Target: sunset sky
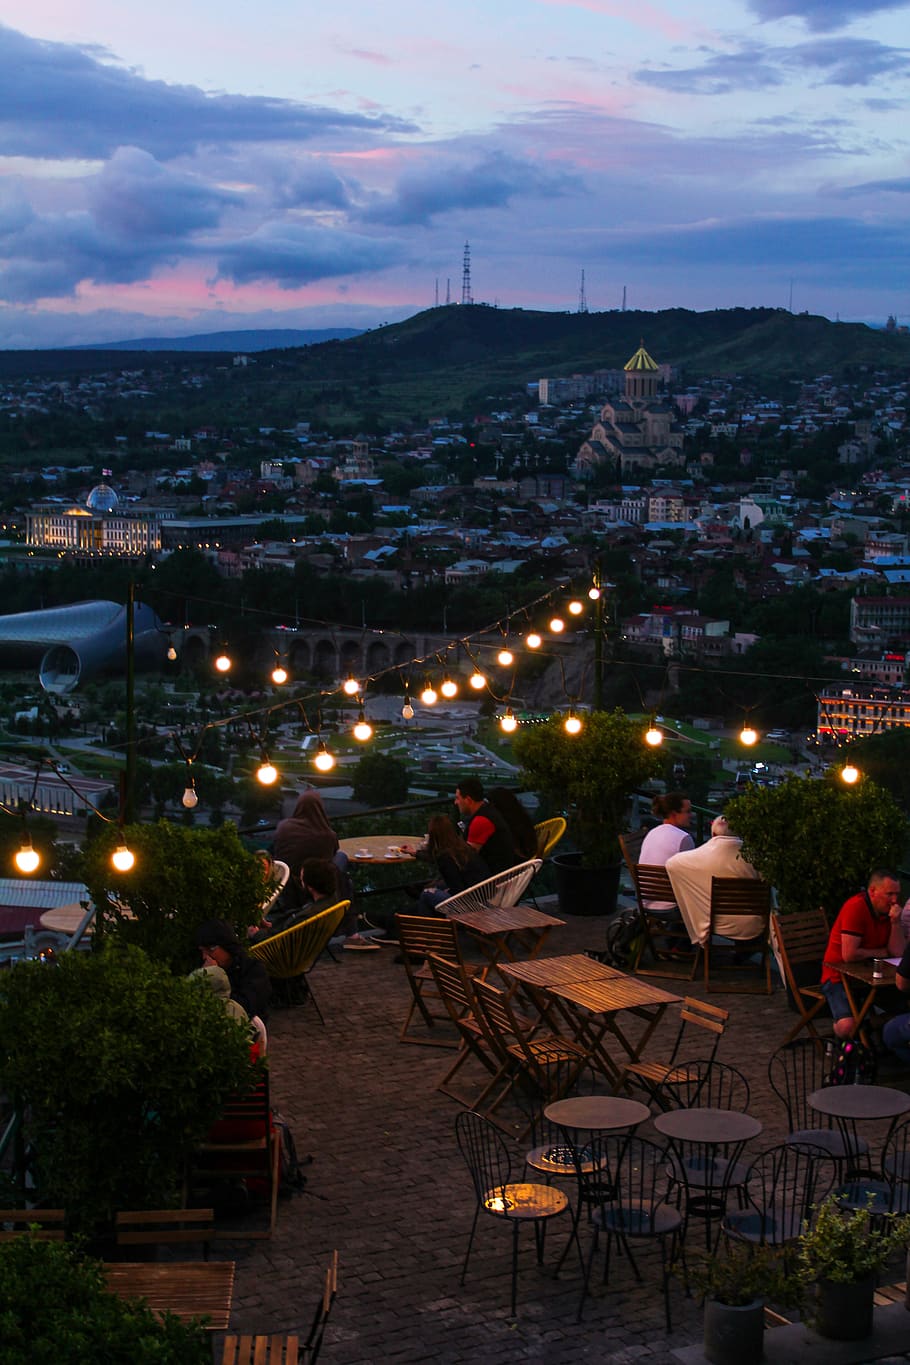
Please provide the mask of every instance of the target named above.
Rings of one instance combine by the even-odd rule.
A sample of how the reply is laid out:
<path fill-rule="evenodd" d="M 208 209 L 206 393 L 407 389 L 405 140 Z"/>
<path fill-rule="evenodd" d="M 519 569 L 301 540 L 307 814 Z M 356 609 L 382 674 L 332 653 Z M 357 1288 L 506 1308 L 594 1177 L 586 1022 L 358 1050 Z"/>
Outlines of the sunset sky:
<path fill-rule="evenodd" d="M 403 317 L 461 290 L 463 245 L 470 240 L 474 300 L 508 307 L 575 310 L 584 269 L 589 309 L 633 308 L 777 306 L 882 324 L 889 312 L 910 323 L 909 0 L 622 0 L 338 0 L 326 5 L 307 0 L 156 0 L 0 0 L 0 348 L 60 345 L 248 327 L 370 326 Z"/>

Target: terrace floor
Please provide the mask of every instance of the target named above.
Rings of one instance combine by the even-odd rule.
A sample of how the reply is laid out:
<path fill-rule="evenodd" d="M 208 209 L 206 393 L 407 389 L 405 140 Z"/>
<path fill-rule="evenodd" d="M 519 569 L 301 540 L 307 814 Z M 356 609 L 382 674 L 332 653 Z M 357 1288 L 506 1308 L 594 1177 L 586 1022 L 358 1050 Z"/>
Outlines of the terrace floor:
<path fill-rule="evenodd" d="M 701 1335 L 701 1311 L 677 1283 L 671 1288 L 674 1331 L 665 1333 L 657 1251 L 641 1253 L 642 1284 L 637 1283 L 626 1260 L 613 1258 L 610 1288 L 604 1292 L 596 1266 L 582 1324 L 575 1322 L 580 1282 L 577 1258 L 571 1252 L 559 1281 L 537 1269 L 531 1229 L 522 1229 L 517 1322 L 509 1318 L 510 1230 L 482 1217 L 465 1287 L 457 1283 L 474 1209 L 473 1191 L 453 1137 L 457 1105 L 434 1088 L 452 1053 L 440 1048 L 399 1045 L 398 1033 L 410 995 L 402 966 L 394 964 L 394 948 L 371 953 L 339 953 L 338 965 L 323 957 L 311 977 L 326 1021 L 322 1027 L 311 1007 L 273 1012 L 270 1033 L 273 1102 L 292 1127 L 299 1154 L 313 1153 L 306 1190 L 280 1203 L 277 1231 L 270 1241 L 225 1244 L 224 1250 L 238 1259 L 232 1329 L 247 1332 L 306 1330 L 332 1250 L 339 1249 L 339 1294 L 326 1336 L 323 1357 L 334 1365 L 377 1365 L 381 1362 L 524 1362 L 672 1362 L 674 1349 L 697 1342 Z M 750 1110 L 765 1124 L 758 1150 L 785 1136 L 784 1113 L 767 1085 L 767 1061 L 793 1022 L 781 990 L 772 995 L 711 995 L 733 1016 L 718 1056 L 746 1072 L 752 1091 Z M 604 920 L 574 918 L 550 936 L 549 951 L 561 954 L 602 944 Z M 568 1232 L 568 1218 L 551 1225 L 546 1258 L 551 1267 Z M 674 1023 L 671 1009 L 650 1047 L 657 1057 L 669 1046 Z"/>

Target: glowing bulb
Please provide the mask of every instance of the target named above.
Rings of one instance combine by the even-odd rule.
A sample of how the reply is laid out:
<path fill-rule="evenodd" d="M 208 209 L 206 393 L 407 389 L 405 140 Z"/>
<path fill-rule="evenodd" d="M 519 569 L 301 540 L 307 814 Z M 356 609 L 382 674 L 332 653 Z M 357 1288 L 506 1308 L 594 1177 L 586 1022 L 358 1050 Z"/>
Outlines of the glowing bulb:
<path fill-rule="evenodd" d="M 402 719 L 409 720 L 414 718 L 415 713 L 409 697 L 406 697 L 401 712 Z"/>
<path fill-rule="evenodd" d="M 526 638 L 526 643 L 529 649 L 539 649 L 542 643 L 542 638 L 537 632 L 531 632 Z"/>
<path fill-rule="evenodd" d="M 564 728 L 567 734 L 572 735 L 577 735 L 582 730 L 582 720 L 571 710 L 564 722 Z"/>
<path fill-rule="evenodd" d="M 505 667 L 510 667 L 514 661 L 514 657 L 513 652 L 505 648 L 500 650 L 497 656 L 497 661 L 500 666 Z"/>
<path fill-rule="evenodd" d="M 745 746 L 750 747 L 756 744 L 758 740 L 758 734 L 756 730 L 749 725 L 745 725 L 739 735 L 740 742 Z"/>
<path fill-rule="evenodd" d="M 39 853 L 33 848 L 31 840 L 27 839 L 16 853 L 14 861 L 17 867 L 21 872 L 29 874 L 37 870 L 41 861 Z"/>
<path fill-rule="evenodd" d="M 226 653 L 222 652 L 214 659 L 214 666 L 217 671 L 221 673 L 226 673 L 230 671 L 232 665 L 232 661 Z"/>
<path fill-rule="evenodd" d="M 168 647 L 166 654 L 167 660 L 174 662 L 177 658 L 177 652 L 173 643 L 171 642 Z"/>
<path fill-rule="evenodd" d="M 352 733 L 355 740 L 362 743 L 366 742 L 373 736 L 373 728 L 366 719 L 362 710 L 353 729 Z"/>
<path fill-rule="evenodd" d="M 647 744 L 652 747 L 657 747 L 661 745 L 663 741 L 663 733 L 656 725 L 652 723 L 646 732 L 644 737 Z"/>
<path fill-rule="evenodd" d="M 271 786 L 276 782 L 279 774 L 277 768 L 273 765 L 269 759 L 264 757 L 256 773 L 257 780 L 264 786 Z"/>
<path fill-rule="evenodd" d="M 349 676 L 342 685 L 342 689 L 347 696 L 356 696 L 360 691 L 360 684 L 353 676 Z"/>
<path fill-rule="evenodd" d="M 508 733 L 514 732 L 517 727 L 517 721 L 510 707 L 500 719 L 500 726 L 503 732 Z"/>
<path fill-rule="evenodd" d="M 859 770 L 852 764 L 847 764 L 841 769 L 840 776 L 842 781 L 848 785 L 852 785 L 856 783 L 860 776 Z"/>
<path fill-rule="evenodd" d="M 449 699 L 454 698 L 458 692 L 458 684 L 446 675 L 442 683 L 440 690 L 443 696 Z"/>
<path fill-rule="evenodd" d="M 580 616 L 583 612 L 584 608 L 582 602 L 576 599 L 572 599 L 568 604 L 568 613 L 574 616 Z"/>
<path fill-rule="evenodd" d="M 314 766 L 321 772 L 329 772 L 334 768 L 336 760 L 334 756 L 328 749 L 324 741 L 321 741 L 313 760 Z"/>
<path fill-rule="evenodd" d="M 128 872 L 134 867 L 135 861 L 135 856 L 128 848 L 125 843 L 121 843 L 116 849 L 112 855 L 111 860 L 114 867 L 117 871 L 124 872 Z"/>
<path fill-rule="evenodd" d="M 427 682 L 420 695 L 420 699 L 423 705 L 427 706 L 431 706 L 436 703 L 438 698 L 437 693 L 431 685 Z"/>
<path fill-rule="evenodd" d="M 557 634 L 562 633 L 565 628 L 565 622 L 561 617 L 555 616 L 549 621 L 549 628 L 552 633 Z"/>
<path fill-rule="evenodd" d="M 601 598 L 601 590 L 597 586 L 592 586 L 588 591 L 588 599 L 595 602 Z"/>
<path fill-rule="evenodd" d="M 277 685 L 282 685 L 287 682 L 289 676 L 287 671 L 283 666 L 279 665 L 272 670 L 271 677 L 273 682 Z"/>
<path fill-rule="evenodd" d="M 191 780 L 186 787 L 182 796 L 182 805 L 187 809 L 191 809 L 195 808 L 198 802 L 198 797 Z"/>
<path fill-rule="evenodd" d="M 469 682 L 471 688 L 478 691 L 483 689 L 486 685 L 486 679 L 484 674 L 479 671 L 479 668 L 475 670 L 470 677 Z"/>

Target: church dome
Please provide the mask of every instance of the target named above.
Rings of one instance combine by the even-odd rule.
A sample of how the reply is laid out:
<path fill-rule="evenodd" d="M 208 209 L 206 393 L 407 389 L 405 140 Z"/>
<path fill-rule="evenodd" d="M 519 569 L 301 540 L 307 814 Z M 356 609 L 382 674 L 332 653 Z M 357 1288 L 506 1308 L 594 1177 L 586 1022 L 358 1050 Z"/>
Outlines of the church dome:
<path fill-rule="evenodd" d="M 99 514 L 115 512 L 119 506 L 119 498 L 113 488 L 104 483 L 100 483 L 91 490 L 86 500 L 87 507 L 94 513 Z"/>
<path fill-rule="evenodd" d="M 657 371 L 659 366 L 648 353 L 642 344 L 633 356 L 626 364 L 624 368 L 626 372 L 641 371 Z"/>

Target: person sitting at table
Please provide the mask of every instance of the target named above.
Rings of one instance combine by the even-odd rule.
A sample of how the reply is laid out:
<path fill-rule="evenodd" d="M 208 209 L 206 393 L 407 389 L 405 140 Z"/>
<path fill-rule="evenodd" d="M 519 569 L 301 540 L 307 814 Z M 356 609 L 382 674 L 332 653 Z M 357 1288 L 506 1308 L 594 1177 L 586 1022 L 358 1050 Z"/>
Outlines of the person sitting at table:
<path fill-rule="evenodd" d="M 329 823 L 321 796 L 316 790 L 306 790 L 299 796 L 291 816 L 278 823 L 273 844 L 275 857 L 287 863 L 290 869 L 290 878 L 281 901 L 290 908 L 297 908 L 303 903 L 299 877 L 304 859 L 312 858 L 327 859 L 334 862 L 339 872 L 339 898 L 350 898 L 347 855 L 340 850 L 338 836 Z"/>
<path fill-rule="evenodd" d="M 250 926 L 248 933 L 252 943 L 260 943 L 308 919 L 344 899 L 351 899 L 339 887 L 339 871 L 335 864 L 326 859 L 311 858 L 304 861 L 300 874 L 301 891 L 303 902 L 300 906 L 274 910 L 259 926 Z M 344 936 L 343 949 L 369 951 L 377 950 L 376 943 L 357 932 L 357 915 L 352 902 L 339 927 L 339 934 Z"/>
<path fill-rule="evenodd" d="M 699 847 L 677 853 L 668 859 L 666 867 L 681 914 L 692 943 L 704 945 L 707 940 L 710 926 L 711 884 L 713 877 L 724 877 L 758 879 L 759 874 L 741 855 L 742 840 L 732 833 L 724 816 L 718 816 L 712 823 L 710 840 Z M 726 931 L 733 930 L 737 939 L 748 940 L 760 934 L 764 928 L 761 918 L 740 918 L 726 924 L 722 917 L 716 924 L 716 932 L 722 936 L 733 937 Z"/>
<path fill-rule="evenodd" d="M 665 866 L 669 858 L 680 852 L 695 849 L 694 841 L 688 831 L 691 815 L 691 801 L 683 792 L 674 791 L 655 796 L 652 801 L 652 814 L 662 822 L 650 830 L 643 840 L 639 854 L 639 863 L 650 866 Z M 676 908 L 672 902 L 650 900 L 645 903 L 645 909 L 657 911 L 668 911 Z"/>
<path fill-rule="evenodd" d="M 823 964 L 821 984 L 834 1020 L 834 1032 L 839 1039 L 853 1036 L 855 1026 L 853 1015 L 838 966 L 885 956 L 899 957 L 903 955 L 906 944 L 901 922 L 900 883 L 895 873 L 885 869 L 876 869 L 871 873 L 865 890 L 849 898 L 840 909 L 831 930 Z"/>
<path fill-rule="evenodd" d="M 514 865 L 536 857 L 537 849 L 537 836 L 533 822 L 525 807 L 514 791 L 504 787 L 493 787 L 487 794 L 488 803 L 502 816 L 512 838 L 514 850 Z"/>
<path fill-rule="evenodd" d="M 885 1022 L 882 1032 L 882 1042 L 903 1064 L 910 1065 L 910 1013 L 903 1012 L 893 1016 Z M 905 947 L 895 974 L 895 987 L 905 996 L 910 995 L 910 941 Z M 902 928 L 905 923 L 902 910 Z"/>
<path fill-rule="evenodd" d="M 434 860 L 439 875 L 435 882 L 423 888 L 418 897 L 414 912 L 419 915 L 429 915 L 435 913 L 436 906 L 450 897 L 486 879 L 491 875 L 483 858 L 464 842 L 448 816 L 438 814 L 429 818 L 427 840 L 417 848 L 407 844 L 401 845 L 404 853 Z"/>
<path fill-rule="evenodd" d="M 499 811 L 486 800 L 482 782 L 477 777 L 469 776 L 460 780 L 456 788 L 454 802 L 463 823 L 464 839 L 471 849 L 480 854 L 488 868 L 490 877 L 516 865 L 515 851 L 512 836 L 506 823 Z"/>
<path fill-rule="evenodd" d="M 227 973 L 231 988 L 231 996 L 251 1017 L 257 1015 L 266 1023 L 271 995 L 271 983 L 264 965 L 248 956 L 230 925 L 224 920 L 213 919 L 203 922 L 197 931 L 196 940 L 204 966 L 216 965 Z"/>

